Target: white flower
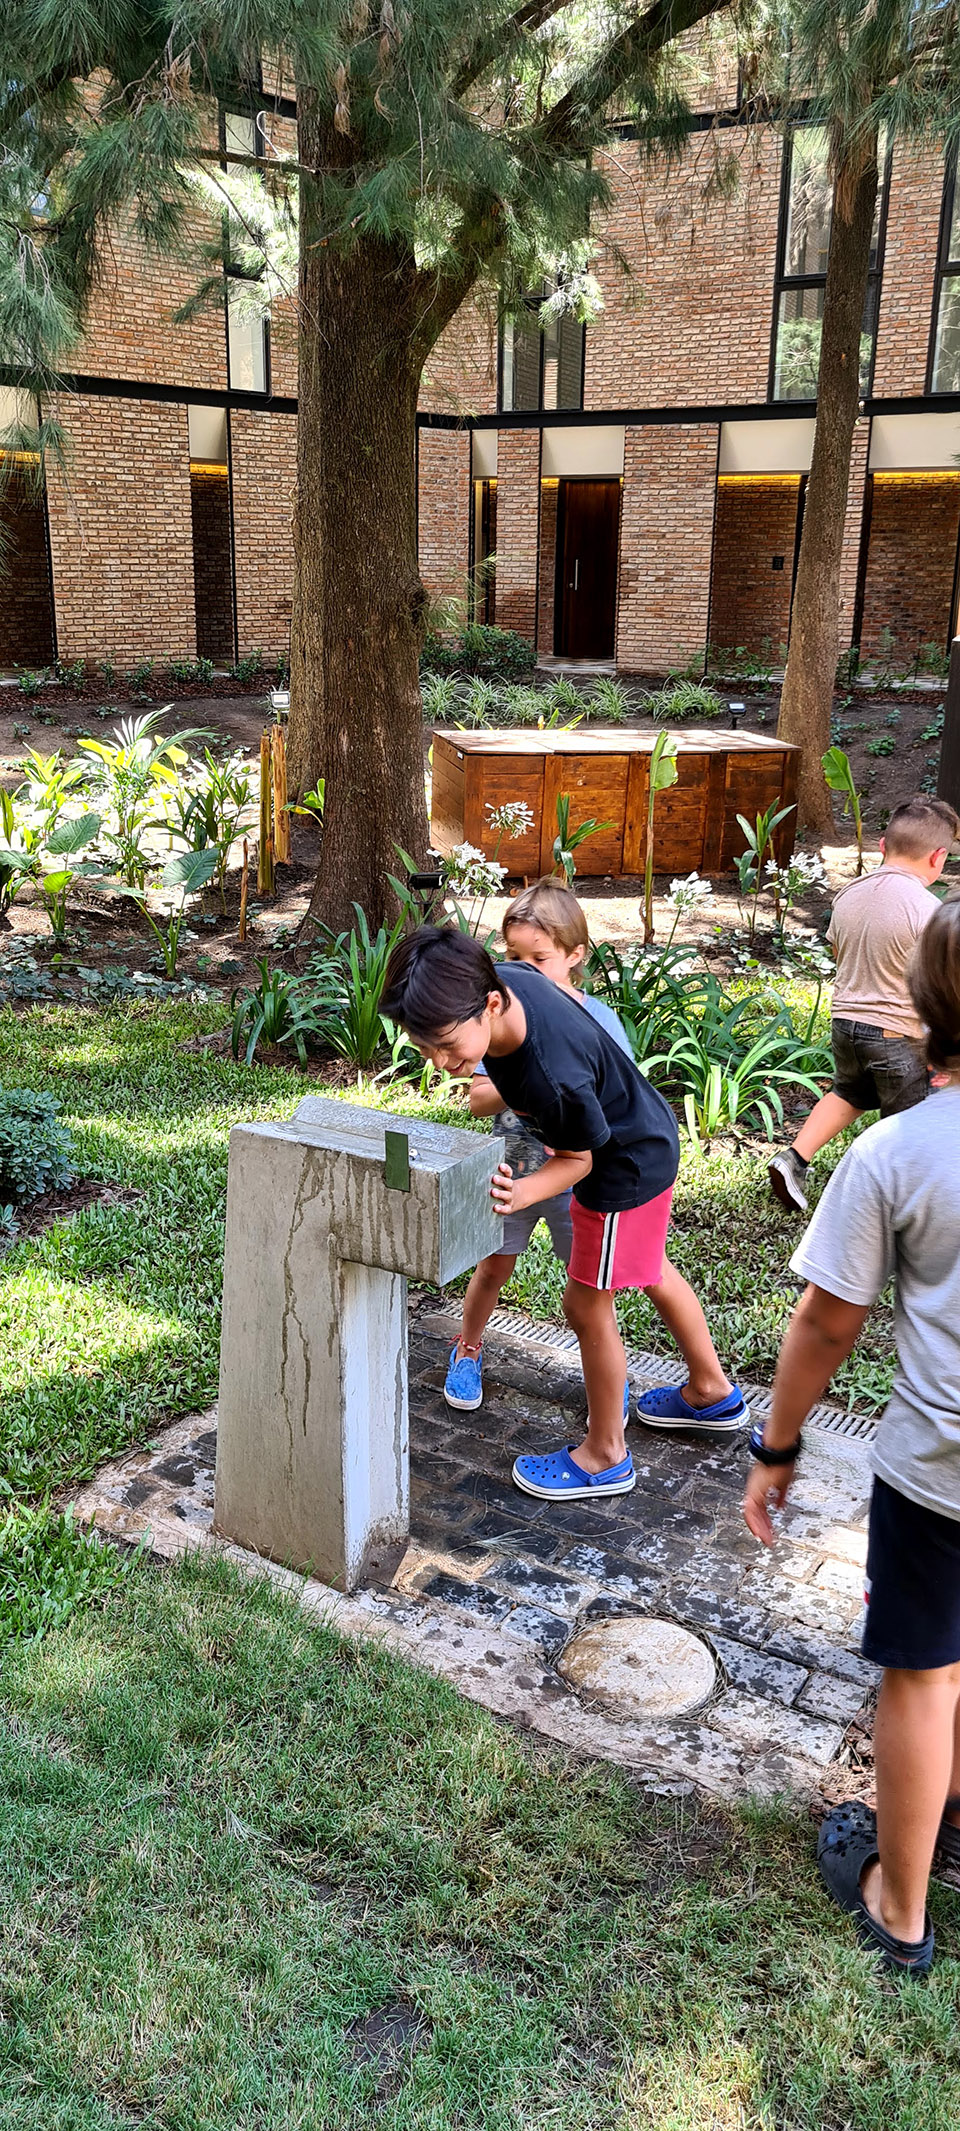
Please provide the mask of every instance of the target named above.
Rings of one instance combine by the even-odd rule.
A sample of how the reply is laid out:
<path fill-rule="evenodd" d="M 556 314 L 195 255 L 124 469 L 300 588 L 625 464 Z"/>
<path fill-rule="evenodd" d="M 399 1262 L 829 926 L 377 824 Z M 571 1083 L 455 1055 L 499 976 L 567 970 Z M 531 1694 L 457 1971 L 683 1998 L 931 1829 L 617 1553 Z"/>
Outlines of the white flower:
<path fill-rule="evenodd" d="M 444 864 L 444 886 L 455 894 L 471 896 L 486 896 L 499 892 L 508 869 L 495 861 L 486 858 L 483 852 L 469 844 L 465 843 L 454 849 Z"/>
<path fill-rule="evenodd" d="M 516 801 L 507 801 L 498 806 L 488 803 L 486 809 L 490 819 L 491 828 L 512 839 L 522 836 L 533 826 L 534 816 L 532 808 L 524 802 Z"/>
<path fill-rule="evenodd" d="M 709 881 L 702 880 L 696 871 L 692 871 L 688 876 L 675 878 L 671 882 L 668 899 L 678 911 L 694 908 L 712 898 L 713 890 Z"/>

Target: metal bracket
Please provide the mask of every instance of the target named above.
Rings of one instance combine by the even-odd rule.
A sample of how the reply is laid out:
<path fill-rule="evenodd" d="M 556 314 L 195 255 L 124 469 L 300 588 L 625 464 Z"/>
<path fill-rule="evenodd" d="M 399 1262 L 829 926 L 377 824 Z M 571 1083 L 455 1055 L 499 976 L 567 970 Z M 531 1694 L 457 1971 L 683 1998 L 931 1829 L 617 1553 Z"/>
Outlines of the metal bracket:
<path fill-rule="evenodd" d="M 410 1153 L 409 1138 L 406 1133 L 387 1128 L 384 1135 L 385 1151 L 385 1182 L 388 1188 L 403 1191 L 410 1191 Z"/>

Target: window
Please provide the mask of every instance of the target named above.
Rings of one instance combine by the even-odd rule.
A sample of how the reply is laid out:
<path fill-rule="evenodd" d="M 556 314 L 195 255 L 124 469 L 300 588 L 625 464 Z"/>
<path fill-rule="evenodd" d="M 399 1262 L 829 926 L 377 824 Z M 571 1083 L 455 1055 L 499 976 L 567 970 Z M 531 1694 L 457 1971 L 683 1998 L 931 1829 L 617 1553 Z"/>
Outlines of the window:
<path fill-rule="evenodd" d="M 224 270 L 228 280 L 226 321 L 227 339 L 227 371 L 229 388 L 237 391 L 265 393 L 269 390 L 269 350 L 267 320 L 253 308 L 251 277 L 230 260 L 228 225 L 224 223 Z M 251 115 L 225 113 L 222 122 L 222 147 L 233 154 L 260 156 L 263 151 L 258 119 Z"/>
<path fill-rule="evenodd" d="M 931 393 L 960 392 L 960 188 L 957 184 L 957 164 L 954 158 L 947 168 L 938 266 L 929 387 Z"/>
<path fill-rule="evenodd" d="M 527 298 L 524 316 L 504 322 L 501 341 L 500 404 L 501 411 L 577 410 L 582 408 L 585 328 L 568 313 L 547 313 L 541 328 L 540 314 L 547 290 Z"/>
<path fill-rule="evenodd" d="M 828 170 L 828 147 L 825 129 L 811 126 L 795 130 L 785 147 L 770 397 L 775 400 L 815 400 L 831 222 L 831 186 Z M 889 172 L 889 156 L 883 143 L 880 154 L 880 176 L 860 347 L 860 390 L 867 392 L 872 374 L 882 259 L 882 243 Z"/>

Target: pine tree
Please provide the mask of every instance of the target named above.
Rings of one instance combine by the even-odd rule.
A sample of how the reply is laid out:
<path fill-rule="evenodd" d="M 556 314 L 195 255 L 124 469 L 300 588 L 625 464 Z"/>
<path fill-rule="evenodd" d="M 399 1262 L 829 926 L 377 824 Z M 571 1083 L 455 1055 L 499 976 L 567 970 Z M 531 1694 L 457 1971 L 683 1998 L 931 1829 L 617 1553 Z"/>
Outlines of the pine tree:
<path fill-rule="evenodd" d="M 326 776 L 325 838 L 312 911 L 333 925 L 349 919 L 355 898 L 375 923 L 385 909 L 396 844 L 422 855 L 427 839 L 417 665 L 427 603 L 416 556 L 415 421 L 422 370 L 445 327 L 481 282 L 508 307 L 571 260 L 606 192 L 592 153 L 609 135 L 611 115 L 635 117 L 647 142 L 680 142 L 685 114 L 667 48 L 718 8 L 718 0 L 420 0 L 163 0 L 6 0 L 0 41 L 0 359 L 27 390 L 43 393 L 70 359 L 114 220 L 127 217 L 146 244 L 169 249 L 185 243 L 199 167 L 219 168 L 215 114 L 272 57 L 297 100 L 298 158 L 270 174 L 275 195 L 296 184 L 299 216 L 299 377 L 291 773 L 300 790 Z"/>

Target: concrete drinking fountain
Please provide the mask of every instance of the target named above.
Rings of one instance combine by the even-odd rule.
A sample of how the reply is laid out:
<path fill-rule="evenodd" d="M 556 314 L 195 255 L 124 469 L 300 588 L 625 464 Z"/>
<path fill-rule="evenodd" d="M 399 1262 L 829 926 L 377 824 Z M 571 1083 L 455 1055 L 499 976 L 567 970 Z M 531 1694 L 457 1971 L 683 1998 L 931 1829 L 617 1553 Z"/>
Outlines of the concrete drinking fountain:
<path fill-rule="evenodd" d="M 373 1573 L 389 1573 L 410 1536 L 406 1290 L 408 1277 L 442 1285 L 500 1247 L 503 1226 L 490 1201 L 490 1180 L 503 1151 L 503 1140 L 354 1106 L 330 1097 L 307 1097 L 289 1121 L 238 1125 L 230 1136 L 214 1529 L 225 1537 L 350 1593 Z"/>

